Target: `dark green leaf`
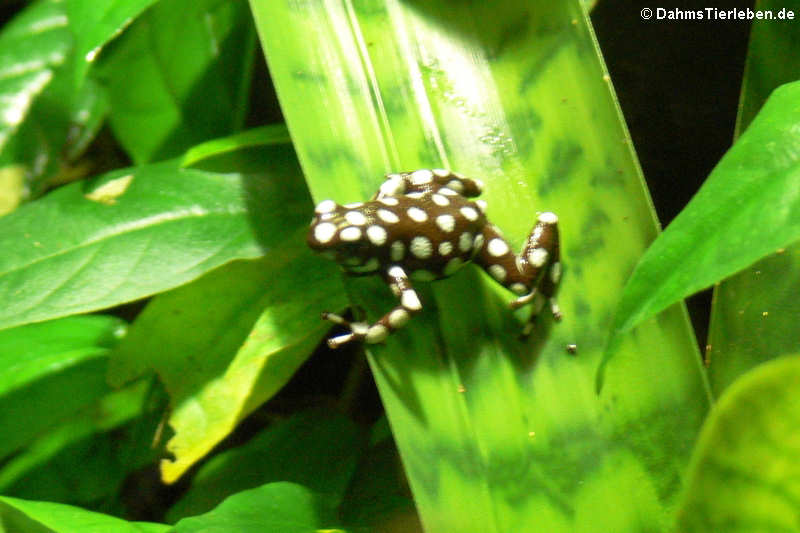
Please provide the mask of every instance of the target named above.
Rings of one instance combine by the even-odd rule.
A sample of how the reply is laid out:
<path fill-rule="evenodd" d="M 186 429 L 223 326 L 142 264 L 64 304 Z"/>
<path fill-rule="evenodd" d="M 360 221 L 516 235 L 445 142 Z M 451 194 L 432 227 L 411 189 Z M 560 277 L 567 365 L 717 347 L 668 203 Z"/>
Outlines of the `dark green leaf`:
<path fill-rule="evenodd" d="M 169 423 L 176 433 L 167 446 L 175 459 L 162 461 L 162 476 L 168 483 L 175 480 L 233 430 L 238 422 L 278 391 L 313 350 L 327 326 L 319 317 L 319 309 L 339 309 L 345 306 L 345 298 L 334 265 L 320 265 L 304 244 L 305 226 L 304 222 L 299 229 L 295 226 L 289 238 L 260 261 L 238 262 L 220 268 L 191 284 L 160 296 L 150 303 L 134 324 L 129 335 L 115 352 L 115 366 L 110 374 L 115 381 L 122 381 L 148 368 L 156 369 L 170 396 L 172 405 Z M 281 231 L 291 231 L 288 221 Z"/>
<path fill-rule="evenodd" d="M 308 489 L 300 485 L 282 482 L 269 484 L 239 493 L 229 498 L 212 511 L 203 515 L 184 519 L 178 522 L 173 531 L 177 533 L 258 533 L 270 532 L 291 533 L 315 533 L 324 528 L 332 533 L 339 530 L 331 530 L 330 526 L 335 520 L 333 509 Z"/>
<path fill-rule="evenodd" d="M 230 133 L 241 127 L 246 111 L 254 44 L 254 32 L 246 0 L 173 0 L 158 3 L 137 19 L 103 56 L 99 66 L 107 81 L 112 107 L 110 123 L 121 143 L 137 164 L 176 156 L 199 142 Z"/>
<path fill-rule="evenodd" d="M 678 514 L 678 531 L 685 533 L 716 533 L 795 532 L 800 530 L 800 376 L 800 356 L 793 355 L 763 364 L 743 375 L 724 392 L 710 414 L 695 448 L 683 503 Z"/>
<path fill-rule="evenodd" d="M 76 84 L 81 83 L 90 62 L 94 61 L 103 46 L 120 33 L 142 12 L 158 0 L 107 0 L 100 2 L 93 0 L 70 0 L 66 3 L 70 29 L 75 39 L 75 52 L 78 59 L 74 67 L 74 79 Z"/>
<path fill-rule="evenodd" d="M 800 81 L 782 86 L 774 92 L 756 118 L 715 168 L 704 185 L 687 206 L 651 246 L 638 264 L 624 290 L 614 322 L 613 335 L 618 337 L 638 324 L 685 297 L 729 276 L 800 238 Z"/>
<path fill-rule="evenodd" d="M 58 0 L 41 0 L 32 4 L 24 10 L 10 23 L 3 27 L 0 37 L 0 107 L 0 153 L 13 133 L 26 118 L 36 98 L 47 86 L 55 76 L 55 69 L 64 62 L 72 46 L 72 38 L 68 29 L 64 3 Z"/>
<path fill-rule="evenodd" d="M 7 251 L 0 256 L 0 300 L 7 302 L 0 310 L 0 328 L 94 310 L 137 299 L 183 284 L 218 266 L 238 258 L 256 257 L 285 238 L 284 228 L 306 223 L 310 208 L 304 186 L 297 178 L 300 173 L 290 149 L 283 147 L 260 151 L 259 171 L 248 174 L 221 174 L 181 168 L 174 162 L 112 172 L 87 185 L 80 183 L 69 185 L 0 219 L 0 249 Z"/>
<path fill-rule="evenodd" d="M 124 479 L 131 471 L 142 467 L 145 461 L 153 461 L 155 452 L 151 444 L 155 427 L 153 421 L 147 430 L 138 427 L 139 422 L 130 423 L 132 418 L 140 416 L 148 383 L 140 382 L 132 386 L 113 392 L 36 440 L 4 463 L 0 469 L 0 492 L 6 495 L 29 499 L 84 505 L 94 504 L 114 498 Z M 133 433 L 140 437 L 136 441 Z"/>
<path fill-rule="evenodd" d="M 763 259 L 737 275 L 726 280 L 715 290 L 714 303 L 709 332 L 707 355 L 712 389 L 717 395 L 739 376 L 754 366 L 772 358 L 795 352 L 800 344 L 800 334 L 797 327 L 797 318 L 800 314 L 800 299 L 795 296 L 800 293 L 800 245 L 794 243 L 781 253 Z M 761 107 L 771 91 L 783 83 L 800 79 L 800 61 L 785 61 L 785 57 L 800 57 L 800 25 L 765 20 L 754 21 L 752 26 L 737 131 L 747 126 Z M 777 0 L 761 0 L 755 5 L 758 9 L 778 11 L 786 7 Z"/>
<path fill-rule="evenodd" d="M 124 331 L 124 323 L 118 319 L 101 316 L 76 317 L 0 331 L 0 426 L 3 430 L 3 437 L 0 441 L 0 458 L 5 456 L 26 443 L 45 430 L 96 401 L 109 392 L 105 377 L 107 366 L 106 354 Z"/>
<path fill-rule="evenodd" d="M 192 478 L 192 486 L 182 499 L 172 508 L 168 516 L 170 523 L 182 517 L 204 513 L 212 509 L 229 495 L 270 482 L 287 481 L 304 485 L 336 506 L 341 500 L 345 489 L 353 473 L 361 446 L 358 430 L 354 423 L 342 415 L 315 411 L 297 413 L 286 420 L 277 422 L 238 448 L 219 454 L 203 465 Z"/>

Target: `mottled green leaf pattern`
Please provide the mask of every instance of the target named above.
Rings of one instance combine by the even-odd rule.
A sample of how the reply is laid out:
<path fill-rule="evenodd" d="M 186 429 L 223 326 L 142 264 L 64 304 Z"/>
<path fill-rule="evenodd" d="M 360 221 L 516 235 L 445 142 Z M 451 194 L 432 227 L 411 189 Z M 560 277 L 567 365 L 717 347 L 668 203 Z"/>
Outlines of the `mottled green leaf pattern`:
<path fill-rule="evenodd" d="M 599 398 L 594 391 L 595 372 L 620 289 L 656 229 L 626 133 L 579 1 L 555 3 L 507 1 L 490 3 L 408 2 L 389 0 L 297 2 L 252 0 L 257 26 L 293 140 L 315 200 L 331 197 L 342 204 L 371 197 L 385 172 L 427 167 L 447 167 L 487 182 L 488 217 L 518 246 L 530 230 L 537 210 L 554 210 L 561 218 L 565 275 L 560 297 L 566 319 L 558 325 L 543 317 L 527 342 L 517 338 L 526 312 L 513 315 L 505 306 L 512 297 L 472 267 L 420 291 L 425 310 L 383 347 L 370 348 L 370 360 L 424 525 L 428 531 L 591 531 L 599 508 L 607 514 L 603 523 L 615 531 L 657 531 L 668 525 L 691 445 L 706 410 L 707 398 L 698 355 L 684 315 L 678 307 L 638 329 L 609 370 L 608 386 Z M 354 301 L 373 319 L 393 305 L 389 292 L 377 278 L 347 282 Z M 578 356 L 567 355 L 566 345 L 577 343 Z"/>

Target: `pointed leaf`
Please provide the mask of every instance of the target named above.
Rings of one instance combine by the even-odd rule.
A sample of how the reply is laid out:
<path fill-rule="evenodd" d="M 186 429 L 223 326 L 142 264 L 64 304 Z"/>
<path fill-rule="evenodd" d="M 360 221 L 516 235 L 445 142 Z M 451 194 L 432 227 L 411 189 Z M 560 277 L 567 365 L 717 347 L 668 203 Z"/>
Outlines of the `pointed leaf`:
<path fill-rule="evenodd" d="M 117 318 L 101 316 L 76 317 L 0 331 L 0 427 L 4 428 L 0 446 L 0 459 L 21 447 L 39 434 L 101 398 L 109 392 L 105 379 L 107 364 L 106 354 L 124 332 L 124 323 Z"/>
<path fill-rule="evenodd" d="M 782 86 L 774 92 L 753 122 L 715 168 L 704 185 L 687 206 L 651 246 L 636 268 L 625 288 L 614 322 L 614 335 L 618 336 L 681 299 L 727 277 L 800 238 L 800 81 Z"/>
<path fill-rule="evenodd" d="M 511 1 L 477 2 L 370 0 L 354 2 L 250 1 L 285 117 L 314 198 L 347 203 L 369 199 L 389 171 L 445 167 L 485 181 L 488 216 L 518 248 L 532 228 L 537 210 L 552 210 L 560 216 L 565 274 L 559 296 L 566 317 L 559 325 L 542 316 L 529 340 L 518 339 L 527 311 L 515 315 L 505 307 L 512 296 L 471 266 L 429 288 L 416 283 L 425 310 L 382 346 L 369 347 L 370 361 L 424 526 L 431 531 L 590 531 L 601 508 L 611 532 L 662 530 L 673 507 L 691 445 L 708 403 L 697 351 L 684 315 L 677 308 L 642 328 L 638 337 L 628 339 L 600 398 L 593 392 L 594 373 L 623 281 L 656 230 L 635 160 L 580 2 Z M 379 278 L 348 280 L 354 306 L 365 308 L 372 321 L 396 303 Z M 572 342 L 579 346 L 576 358 L 565 352 Z"/>
<path fill-rule="evenodd" d="M 130 522 L 114 517 L 63 504 L 47 502 L 29 501 L 10 497 L 0 496 L 0 526 L 3 526 L 5 531 L 17 531 L 29 533 L 107 533 L 111 531 L 118 533 L 163 533 L 170 530 L 170 526 L 159 524 L 140 522 Z"/>
<path fill-rule="evenodd" d="M 119 34 L 142 12 L 157 0 L 107 0 L 103 2 L 97 2 L 93 0 L 70 0 L 67 4 L 67 11 L 70 29 L 75 38 L 75 52 L 80 61 L 76 62 L 75 67 L 74 79 L 76 84 L 80 84 L 91 62 L 96 58 L 102 47 Z"/>
<path fill-rule="evenodd" d="M 782 252 L 761 260 L 737 275 L 724 281 L 715 291 L 707 348 L 710 382 L 715 393 L 719 394 L 740 375 L 755 366 L 770 359 L 795 352 L 800 343 L 800 332 L 797 327 L 797 318 L 800 314 L 800 299 L 794 296 L 800 292 L 800 245 L 795 243 Z M 766 21 L 753 21 L 739 115 L 737 125 L 739 132 L 748 125 L 763 105 L 772 90 L 784 83 L 800 79 L 800 62 L 783 60 L 788 57 L 800 57 L 800 26 L 796 24 L 778 24 Z M 756 4 L 758 9 L 778 11 L 786 7 L 777 0 L 761 0 Z"/>
<path fill-rule="evenodd" d="M 306 222 L 308 209 L 305 188 L 296 178 L 300 173 L 289 148 L 280 147 L 261 153 L 259 172 L 222 174 L 180 167 L 173 162 L 111 172 L 87 185 L 77 183 L 64 187 L 0 219 L 0 249 L 8 251 L 0 256 L 0 300 L 7 302 L 0 310 L 0 328 L 104 308 L 139 298 L 183 284 L 220 265 L 238 258 L 257 257 L 283 239 L 282 227 Z"/>
<path fill-rule="evenodd" d="M 173 531 L 177 533 L 261 533 L 267 531 L 286 533 L 314 533 L 325 527 L 326 532 L 343 531 L 329 529 L 335 515 L 332 508 L 305 487 L 292 483 L 281 482 L 269 484 L 231 496 L 216 508 L 206 514 L 181 520 L 176 525 Z"/>

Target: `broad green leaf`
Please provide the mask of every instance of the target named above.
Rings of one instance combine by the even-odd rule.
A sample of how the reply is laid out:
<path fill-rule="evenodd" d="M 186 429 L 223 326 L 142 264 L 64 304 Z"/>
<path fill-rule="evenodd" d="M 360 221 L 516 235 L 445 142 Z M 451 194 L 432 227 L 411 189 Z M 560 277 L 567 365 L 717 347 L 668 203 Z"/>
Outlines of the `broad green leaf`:
<path fill-rule="evenodd" d="M 145 382 L 141 382 L 109 394 L 36 440 L 4 463 L 0 469 L 0 490 L 3 494 L 27 499 L 57 501 L 72 504 L 89 504 L 113 497 L 120 487 L 126 475 L 143 466 L 145 458 L 152 461 L 155 451 L 151 445 L 153 429 L 138 432 L 141 436 L 135 450 L 125 445 L 139 426 L 130 421 L 141 414 L 147 388 Z"/>
<path fill-rule="evenodd" d="M 137 164 L 176 156 L 199 142 L 230 133 L 240 128 L 246 113 L 255 36 L 245 0 L 171 0 L 156 4 L 135 21 L 101 57 L 98 66 L 106 79 L 112 107 L 110 123 L 120 142 Z"/>
<path fill-rule="evenodd" d="M 3 430 L 3 437 L 0 441 L 0 458 L 5 457 L 47 429 L 91 404 L 109 392 L 105 379 L 107 364 L 106 354 L 124 332 L 124 323 L 116 318 L 101 316 L 76 317 L 0 331 L 0 426 Z"/>
<path fill-rule="evenodd" d="M 320 531 L 323 527 L 331 533 L 342 530 L 329 528 L 335 520 L 335 512 L 325 501 L 303 486 L 294 483 L 280 482 L 267 484 L 257 488 L 241 492 L 227 499 L 213 510 L 203 515 L 183 519 L 173 528 L 174 533 L 262 533 L 266 531 L 286 533 L 311 533 Z"/>
<path fill-rule="evenodd" d="M 210 510 L 232 494 L 270 482 L 287 481 L 300 484 L 321 495 L 336 506 L 340 502 L 355 469 L 356 460 L 361 450 L 360 434 L 355 424 L 343 415 L 314 411 L 296 413 L 286 420 L 276 422 L 243 445 L 215 456 L 202 466 L 193 477 L 190 489 L 169 512 L 168 521 L 173 522 L 182 517 L 200 514 Z"/>
<path fill-rule="evenodd" d="M 45 89 L 55 76 L 55 71 L 64 61 L 72 46 L 72 39 L 68 29 L 64 3 L 59 0 L 41 0 L 31 4 L 5 26 L 0 33 L 0 122 L 0 153 L 11 136 L 25 119 L 38 95 Z"/>
<path fill-rule="evenodd" d="M 74 168 L 70 167 L 82 154 L 104 123 L 109 107 L 104 89 L 90 76 L 80 88 L 75 87 L 70 77 L 63 74 L 72 66 L 69 60 L 57 71 L 53 80 L 41 93 L 32 107 L 25 121 L 10 140 L 0 158 L 0 165 L 24 165 L 27 196 L 36 198 L 48 189 L 62 182 L 72 181 L 89 173 L 91 169 L 85 164 Z"/>
<path fill-rule="evenodd" d="M 111 371 L 114 382 L 124 380 L 148 367 L 156 370 L 170 395 L 172 406 L 169 423 L 176 433 L 166 446 L 175 459 L 162 461 L 162 478 L 168 482 L 174 481 L 232 431 L 239 421 L 279 390 L 308 356 L 327 327 L 319 318 L 319 308 L 339 309 L 345 305 L 342 289 L 333 267 L 319 268 L 303 240 L 305 222 L 301 231 L 294 230 L 284 242 L 260 261 L 232 263 L 211 273 L 191 284 L 158 297 L 140 315 L 125 340 L 115 352 L 116 368 Z M 281 231 L 291 231 L 288 223 Z"/>
<path fill-rule="evenodd" d="M 690 202 L 650 247 L 635 269 L 624 290 L 614 322 L 613 335 L 617 337 L 643 321 L 685 297 L 731 275 L 800 238 L 800 111 L 800 82 L 785 85 L 775 91 L 756 118 L 714 169 L 708 179 Z M 609 343 L 612 347 L 616 341 L 613 337 Z"/>
<path fill-rule="evenodd" d="M 183 284 L 214 268 L 238 258 L 256 258 L 285 238 L 284 227 L 307 222 L 309 206 L 304 186 L 297 178 L 301 174 L 288 146 L 260 151 L 259 169 L 231 169 L 225 174 L 180 168 L 177 161 L 114 171 L 87 184 L 77 183 L 62 188 L 0 219 L 0 262 L 0 301 L 6 302 L 0 309 L 0 328 L 104 308 L 143 297 Z"/>
<path fill-rule="evenodd" d="M 798 512 L 800 505 L 800 361 L 800 356 L 794 355 L 765 363 L 744 374 L 723 393 L 704 426 L 695 449 L 683 502 L 678 515 L 678 532 L 717 533 L 793 532 L 799 529 Z"/>
<path fill-rule="evenodd" d="M 432 531 L 593 531 L 600 509 L 607 531 L 657 531 L 668 525 L 691 447 L 709 403 L 699 358 L 685 315 L 678 307 L 643 326 L 626 341 L 609 372 L 608 385 L 599 398 L 594 389 L 595 372 L 621 287 L 656 229 L 636 162 L 580 2 L 407 2 L 384 0 L 306 2 L 251 0 L 257 26 L 286 119 L 314 199 L 332 198 L 341 203 L 365 200 L 375 192 L 385 172 L 428 167 L 446 167 L 485 181 L 489 217 L 518 247 L 532 227 L 538 209 L 559 213 L 565 274 L 559 297 L 566 318 L 558 325 L 543 315 L 529 340 L 518 339 L 527 311 L 512 315 L 505 305 L 512 297 L 471 266 L 430 288 L 419 284 L 424 311 L 382 346 L 369 347 L 370 361 L 425 529 Z M 389 290 L 376 278 L 349 281 L 353 302 L 375 319 L 394 305 Z M 567 344 L 578 346 L 577 356 L 566 354 Z"/>
<path fill-rule="evenodd" d="M 767 360 L 796 351 L 800 343 L 796 319 L 800 314 L 800 299 L 794 297 L 800 290 L 800 246 L 794 243 L 783 252 L 761 260 L 742 272 L 726 280 L 716 288 L 709 333 L 707 353 L 712 390 L 717 394 L 750 368 Z M 800 62 L 785 60 L 800 55 L 800 27 L 796 24 L 777 24 L 773 21 L 753 21 L 737 126 L 738 132 L 749 124 L 773 89 L 784 83 L 800 79 Z M 757 3 L 757 8 L 778 11 L 786 6 L 775 0 L 763 0 Z"/>
<path fill-rule="evenodd" d="M 140 522 L 128 522 L 122 519 L 58 503 L 31 501 L 9 497 L 0 496 L 0 528 L 9 532 L 45 533 L 162 533 L 171 530 L 168 525 Z"/>
<path fill-rule="evenodd" d="M 81 83 L 90 63 L 94 61 L 100 51 L 107 43 L 118 35 L 140 14 L 157 0 L 107 0 L 103 2 L 97 2 L 93 0 L 68 0 L 67 5 L 67 13 L 69 21 L 69 27 L 75 39 L 75 54 L 81 60 L 76 62 L 73 75 L 76 85 Z"/>

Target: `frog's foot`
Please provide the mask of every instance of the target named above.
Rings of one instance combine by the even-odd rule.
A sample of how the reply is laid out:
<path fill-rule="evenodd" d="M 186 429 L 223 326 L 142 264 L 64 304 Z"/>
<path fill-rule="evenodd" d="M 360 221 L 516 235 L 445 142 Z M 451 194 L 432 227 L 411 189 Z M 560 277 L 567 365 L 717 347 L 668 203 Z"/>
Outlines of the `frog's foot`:
<path fill-rule="evenodd" d="M 511 309 L 516 309 L 533 301 L 533 310 L 528 320 L 523 328 L 522 334 L 523 338 L 529 336 L 533 329 L 534 324 L 542 309 L 546 301 L 550 303 L 550 309 L 554 319 L 559 322 L 562 318 L 562 313 L 555 297 L 551 297 L 547 298 L 543 296 L 535 290 L 528 294 L 517 299 L 510 303 Z"/>

